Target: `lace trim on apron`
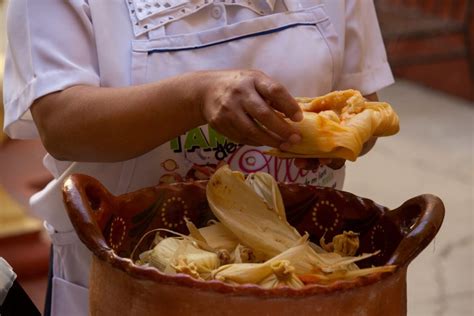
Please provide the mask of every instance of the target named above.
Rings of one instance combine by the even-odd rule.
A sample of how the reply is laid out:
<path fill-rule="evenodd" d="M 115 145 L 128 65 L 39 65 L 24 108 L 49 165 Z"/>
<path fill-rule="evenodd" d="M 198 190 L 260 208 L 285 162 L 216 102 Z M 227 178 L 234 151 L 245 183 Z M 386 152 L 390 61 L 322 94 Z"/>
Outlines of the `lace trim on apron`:
<path fill-rule="evenodd" d="M 216 4 L 233 5 L 245 7 L 255 12 L 260 15 L 272 14 L 275 6 L 276 0 L 126 0 L 130 18 L 133 25 L 134 36 L 138 36 L 174 21 L 178 20 L 194 13 L 212 4 Z"/>

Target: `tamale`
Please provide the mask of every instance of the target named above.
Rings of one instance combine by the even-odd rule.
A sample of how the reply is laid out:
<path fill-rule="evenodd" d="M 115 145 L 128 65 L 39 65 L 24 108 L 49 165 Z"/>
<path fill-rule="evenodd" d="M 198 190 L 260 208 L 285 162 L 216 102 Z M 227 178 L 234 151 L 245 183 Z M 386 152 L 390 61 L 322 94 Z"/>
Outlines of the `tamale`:
<path fill-rule="evenodd" d="M 148 263 L 153 266 L 166 273 L 186 273 L 194 277 L 199 276 L 203 279 L 207 279 L 209 276 L 211 271 L 217 268 L 220 264 L 217 254 L 199 248 L 193 244 L 190 240 L 174 237 L 170 237 L 164 239 L 160 242 L 150 251 L 146 252 L 146 256 L 139 256 L 143 263 Z"/>
<path fill-rule="evenodd" d="M 312 98 L 296 98 L 303 112 L 303 121 L 296 122 L 286 119 L 288 123 L 300 131 L 303 140 L 297 144 L 292 144 L 288 150 L 284 152 L 276 148 L 269 150 L 268 154 L 280 157 L 293 158 L 340 158 L 355 161 L 359 155 L 365 143 L 372 137 L 390 136 L 396 134 L 399 130 L 399 118 L 391 106 L 385 102 L 371 102 L 365 99 L 358 90 L 346 90 L 342 91 L 335 91 L 320 97 Z"/>

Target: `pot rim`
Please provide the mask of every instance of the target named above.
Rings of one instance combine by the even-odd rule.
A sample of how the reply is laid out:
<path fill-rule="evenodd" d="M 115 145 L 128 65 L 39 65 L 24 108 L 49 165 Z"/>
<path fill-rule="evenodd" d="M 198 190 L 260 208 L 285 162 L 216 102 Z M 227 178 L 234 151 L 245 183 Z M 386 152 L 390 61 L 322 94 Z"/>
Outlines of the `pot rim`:
<path fill-rule="evenodd" d="M 406 201 L 399 207 L 385 213 L 393 222 L 406 229 L 401 229 L 403 238 L 385 265 L 396 265 L 395 270 L 391 272 L 377 273 L 348 280 L 335 281 L 328 284 L 311 284 L 299 289 L 284 287 L 267 289 L 255 284 L 231 285 L 218 280 L 197 280 L 185 274 L 179 274 L 173 275 L 165 274 L 153 267 L 145 267 L 134 264 L 131 259 L 118 256 L 115 252 L 107 243 L 100 227 L 106 220 L 102 206 L 115 207 L 114 196 L 97 180 L 89 176 L 80 174 L 73 174 L 66 179 L 63 186 L 63 196 L 67 211 L 73 225 L 80 239 L 93 253 L 95 257 L 109 265 L 114 269 L 118 269 L 137 279 L 159 283 L 187 287 L 214 292 L 267 297 L 304 297 L 319 294 L 329 294 L 353 289 L 378 283 L 407 269 L 409 264 L 432 240 L 440 228 L 444 217 L 444 205 L 438 197 L 428 194 L 419 195 Z M 196 182 L 171 185 L 172 188 L 178 188 L 178 185 L 192 185 L 203 186 L 206 182 Z M 91 192 L 96 201 L 92 202 L 90 198 Z M 342 193 L 358 197 L 348 192 L 338 191 Z M 416 214 L 412 214 L 414 206 L 417 210 Z M 370 199 L 363 199 L 372 203 Z M 93 210 L 93 203 L 97 209 Z M 289 186 L 302 186 L 292 184 Z"/>

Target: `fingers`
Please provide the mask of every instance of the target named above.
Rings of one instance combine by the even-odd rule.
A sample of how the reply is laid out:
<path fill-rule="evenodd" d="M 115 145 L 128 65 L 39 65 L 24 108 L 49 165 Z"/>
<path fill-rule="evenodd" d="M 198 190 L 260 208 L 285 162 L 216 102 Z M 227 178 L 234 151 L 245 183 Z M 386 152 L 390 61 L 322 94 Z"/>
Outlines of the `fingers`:
<path fill-rule="evenodd" d="M 324 162 L 320 162 L 323 164 L 334 170 L 337 170 L 341 168 L 345 165 L 345 161 L 347 160 L 337 158 L 335 159 L 329 159 L 331 160 Z"/>
<path fill-rule="evenodd" d="M 264 128 L 243 112 L 236 112 L 234 118 L 231 123 L 233 127 L 236 131 L 240 131 L 238 136 L 241 143 L 252 145 L 255 144 L 260 145 L 264 145 L 273 147 L 278 148 L 284 141 L 282 138 L 275 134 Z"/>
<path fill-rule="evenodd" d="M 235 124 L 228 124 L 224 125 L 224 129 L 219 126 L 212 126 L 212 124 L 210 124 L 212 128 L 222 135 L 226 135 L 227 138 L 231 141 L 238 144 L 244 144 L 254 146 L 261 146 L 262 144 L 257 142 L 256 140 L 246 137 L 245 136 L 239 129 L 237 125 L 239 125 L 234 123 Z"/>
<path fill-rule="evenodd" d="M 303 118 L 303 114 L 300 107 L 296 101 L 290 94 L 284 86 L 263 74 L 259 75 L 255 76 L 254 82 L 256 91 L 265 99 L 268 100 L 272 107 L 281 112 L 287 117 L 296 122 L 300 122 Z"/>
<path fill-rule="evenodd" d="M 279 147 L 283 140 L 277 135 L 263 128 L 249 116 L 243 112 L 237 112 L 233 114 L 233 119 L 225 124 L 210 124 L 212 128 L 226 137 L 234 143 L 243 144 L 254 146 L 260 146 L 265 145 L 273 147 Z"/>
<path fill-rule="evenodd" d="M 345 165 L 345 160 L 336 158 L 337 159 L 319 158 L 321 159 L 315 158 L 296 158 L 295 160 L 294 158 L 294 163 L 297 168 L 308 170 L 313 170 L 317 168 L 322 165 L 330 168 L 334 170 L 337 170 L 341 168 Z"/>
<path fill-rule="evenodd" d="M 259 123 L 273 136 L 278 136 L 280 143 L 284 143 L 283 147 L 289 147 L 292 143 L 296 143 L 300 141 L 301 137 L 298 130 L 290 125 L 261 98 L 257 95 L 253 95 L 246 100 L 243 104 L 243 110 Z"/>
<path fill-rule="evenodd" d="M 320 163 L 319 159 L 315 158 L 314 159 L 304 158 L 295 158 L 294 161 L 295 166 L 300 169 L 311 170 L 317 169 L 320 165 Z"/>
<path fill-rule="evenodd" d="M 359 156 L 363 156 L 364 155 L 372 149 L 375 144 L 377 140 L 377 137 L 371 137 L 368 141 L 364 143 L 363 147 Z"/>
<path fill-rule="evenodd" d="M 286 150 L 292 145 L 301 142 L 301 136 L 298 129 L 289 124 L 284 118 L 284 114 L 294 120 L 301 120 L 303 116 L 302 111 L 297 103 L 284 87 L 269 78 L 259 71 L 247 70 L 249 71 L 224 71 L 211 73 L 213 79 L 210 87 L 206 86 L 204 101 L 201 106 L 202 115 L 209 125 L 226 136 L 241 143 L 256 145 L 265 145 Z"/>

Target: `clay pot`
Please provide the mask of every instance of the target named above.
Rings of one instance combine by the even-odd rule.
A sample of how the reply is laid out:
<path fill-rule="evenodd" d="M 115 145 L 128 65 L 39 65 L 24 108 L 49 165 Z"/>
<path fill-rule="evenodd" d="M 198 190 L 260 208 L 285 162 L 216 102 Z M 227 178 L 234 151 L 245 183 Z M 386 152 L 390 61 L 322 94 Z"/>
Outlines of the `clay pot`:
<path fill-rule="evenodd" d="M 444 206 L 440 199 L 432 195 L 421 195 L 410 199 L 394 210 L 381 206 L 368 199 L 358 197 L 350 193 L 327 188 L 290 184 L 280 184 L 289 222 L 301 232 L 307 231 L 316 243 L 324 233 L 327 241 L 334 235 L 348 229 L 360 233 L 360 253 L 382 250 L 378 255 L 360 262 L 359 266 L 394 264 L 398 266 L 395 272 L 337 282 L 329 285 L 310 285 L 298 290 L 289 288 L 263 289 L 255 285 L 232 286 L 218 281 L 198 281 L 186 275 L 164 275 L 156 269 L 134 265 L 130 259 L 131 252 L 143 234 L 155 228 L 163 227 L 184 233 L 188 233 L 182 216 L 187 217 L 198 226 L 204 225 L 212 216 L 207 204 L 205 192 L 205 181 L 160 185 L 115 197 L 98 181 L 88 176 L 75 174 L 66 180 L 63 190 L 64 201 L 70 218 L 80 239 L 93 253 L 90 284 L 90 311 L 92 315 L 327 315 L 406 315 L 406 274 L 408 265 L 432 240 L 440 228 L 444 215 Z M 145 239 L 137 253 L 148 247 L 153 237 L 150 233 L 150 239 Z"/>

